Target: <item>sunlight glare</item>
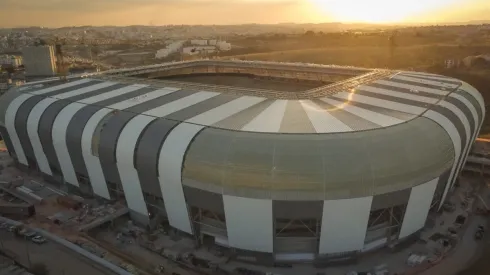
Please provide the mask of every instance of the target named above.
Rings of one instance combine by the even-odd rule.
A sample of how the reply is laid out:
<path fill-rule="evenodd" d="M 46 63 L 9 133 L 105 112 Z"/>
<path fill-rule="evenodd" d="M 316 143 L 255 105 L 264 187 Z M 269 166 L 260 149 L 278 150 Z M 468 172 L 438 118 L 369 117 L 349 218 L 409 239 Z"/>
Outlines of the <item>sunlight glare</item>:
<path fill-rule="evenodd" d="M 384 23 L 400 21 L 404 21 L 411 17 L 435 10 L 441 9 L 460 1 L 462 0 L 400 0 L 396 1 L 390 0 L 310 0 L 314 6 L 333 19 L 344 22 L 357 22 Z"/>

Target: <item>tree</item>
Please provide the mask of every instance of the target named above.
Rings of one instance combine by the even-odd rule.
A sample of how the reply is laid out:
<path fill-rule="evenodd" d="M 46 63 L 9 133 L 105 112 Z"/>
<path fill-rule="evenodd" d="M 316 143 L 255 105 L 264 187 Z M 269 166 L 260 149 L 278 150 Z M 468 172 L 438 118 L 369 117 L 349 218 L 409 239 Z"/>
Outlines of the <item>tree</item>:
<path fill-rule="evenodd" d="M 49 275 L 49 270 L 45 264 L 43 263 L 33 263 L 28 270 L 31 273 L 35 275 Z"/>
<path fill-rule="evenodd" d="M 315 32 L 311 30 L 309 30 L 305 32 L 304 35 L 308 37 L 315 36 Z"/>

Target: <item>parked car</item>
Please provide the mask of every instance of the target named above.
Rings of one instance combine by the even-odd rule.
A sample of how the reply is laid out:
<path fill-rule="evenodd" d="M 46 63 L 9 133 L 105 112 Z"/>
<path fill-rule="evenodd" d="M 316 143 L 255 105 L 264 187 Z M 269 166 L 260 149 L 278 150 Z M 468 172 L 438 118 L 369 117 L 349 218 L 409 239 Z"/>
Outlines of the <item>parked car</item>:
<path fill-rule="evenodd" d="M 24 233 L 24 237 L 27 239 L 31 239 L 36 236 L 36 232 L 30 231 L 28 231 Z"/>
<path fill-rule="evenodd" d="M 17 226 L 13 225 L 11 225 L 8 229 L 9 232 L 14 232 L 17 228 Z"/>
<path fill-rule="evenodd" d="M 31 239 L 32 241 L 33 242 L 37 244 L 42 244 L 46 242 L 46 239 L 44 237 L 37 235 L 39 236 L 36 236 Z"/>

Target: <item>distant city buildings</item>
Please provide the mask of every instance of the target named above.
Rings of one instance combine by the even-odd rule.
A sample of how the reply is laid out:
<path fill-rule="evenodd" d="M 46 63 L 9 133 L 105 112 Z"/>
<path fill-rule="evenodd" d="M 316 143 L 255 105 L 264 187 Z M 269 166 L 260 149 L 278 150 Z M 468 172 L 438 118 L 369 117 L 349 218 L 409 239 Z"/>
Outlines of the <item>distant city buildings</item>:
<path fill-rule="evenodd" d="M 181 50 L 185 42 L 184 40 L 179 40 L 181 41 L 176 41 L 169 44 L 168 44 L 166 48 L 158 50 L 155 55 L 155 58 L 158 59 L 165 58 L 172 54 L 177 52 Z"/>
<path fill-rule="evenodd" d="M 182 53 L 188 55 L 193 55 L 208 54 L 220 51 L 228 51 L 232 49 L 231 43 L 229 43 L 225 41 L 215 40 L 216 39 L 208 40 L 204 40 L 192 39 L 194 40 L 190 40 L 190 42 L 191 46 L 185 47 L 183 48 Z"/>
<path fill-rule="evenodd" d="M 56 76 L 57 72 L 56 60 L 54 47 L 50 45 L 42 45 L 40 46 L 32 46 L 24 47 L 22 51 L 26 76 L 37 76 L 41 77 L 48 76 Z"/>
<path fill-rule="evenodd" d="M 0 55 L 0 66 L 3 67 L 11 67 L 15 68 L 20 67 L 23 63 L 22 57 L 21 56 L 11 55 Z"/>

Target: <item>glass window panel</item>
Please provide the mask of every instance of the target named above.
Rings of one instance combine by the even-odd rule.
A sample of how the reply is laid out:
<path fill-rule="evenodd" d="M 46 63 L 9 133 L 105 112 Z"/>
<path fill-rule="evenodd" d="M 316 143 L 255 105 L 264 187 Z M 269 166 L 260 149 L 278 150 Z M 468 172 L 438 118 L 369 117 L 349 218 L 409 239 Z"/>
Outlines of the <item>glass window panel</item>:
<path fill-rule="evenodd" d="M 183 177 L 186 178 L 195 180 L 202 183 L 208 183 L 217 185 L 221 185 L 225 167 L 221 165 L 207 162 L 193 161 L 186 161 L 186 165 L 183 171 Z"/>
<path fill-rule="evenodd" d="M 251 187 L 261 189 L 270 189 L 271 183 L 271 172 L 268 170 L 260 170 L 240 168 L 235 167 L 231 169 L 227 169 L 225 173 L 224 172 L 223 184 L 228 186 L 239 187 Z"/>
<path fill-rule="evenodd" d="M 370 184 L 372 176 L 370 161 L 371 156 L 367 155 L 366 144 L 366 140 L 358 134 L 352 134 L 352 136 L 347 135 L 343 138 L 339 138 L 336 140 L 325 141 L 324 149 L 324 167 L 326 175 L 326 188 L 352 188 L 357 185 Z"/>
<path fill-rule="evenodd" d="M 272 170 L 274 145 L 271 138 L 267 134 L 247 133 L 239 133 L 232 143 L 226 160 L 227 165 L 235 167 L 245 167 L 271 171 Z"/>
<path fill-rule="evenodd" d="M 233 132 L 229 131 L 225 131 L 214 129 L 206 129 L 197 136 L 191 144 L 188 151 L 186 156 L 186 160 L 193 161 L 201 161 L 219 164 L 223 163 L 225 159 L 232 141 L 233 137 Z"/>

